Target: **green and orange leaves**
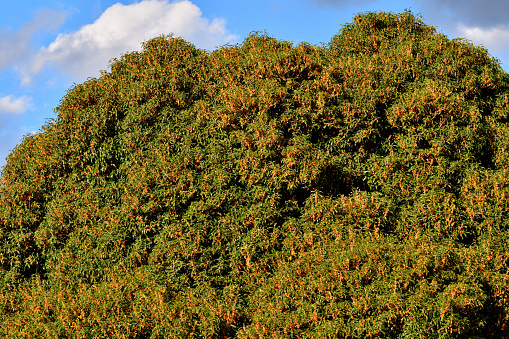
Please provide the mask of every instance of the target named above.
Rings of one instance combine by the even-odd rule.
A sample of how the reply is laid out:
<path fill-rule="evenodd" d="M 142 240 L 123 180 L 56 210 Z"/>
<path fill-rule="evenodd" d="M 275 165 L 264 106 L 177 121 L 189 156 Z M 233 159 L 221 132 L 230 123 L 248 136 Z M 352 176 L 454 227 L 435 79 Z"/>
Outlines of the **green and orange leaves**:
<path fill-rule="evenodd" d="M 479 121 L 480 117 L 479 111 L 474 107 L 469 107 L 462 94 L 454 93 L 454 89 L 450 87 L 447 83 L 436 80 L 427 79 L 422 83 L 416 84 L 413 91 L 409 91 L 399 97 L 395 103 L 387 113 L 387 120 L 393 127 L 404 130 L 408 130 L 416 126 L 422 126 L 427 129 L 436 126 L 444 127 L 451 124 L 460 125 L 473 124 Z"/>
<path fill-rule="evenodd" d="M 509 130 L 507 126 L 509 77 L 485 51 L 462 40 L 451 40 L 408 11 L 401 14 L 375 12 L 356 15 L 326 46 L 295 45 L 256 32 L 241 44 L 224 46 L 208 53 L 179 38 L 161 36 L 144 43 L 141 52 L 128 53 L 113 61 L 110 71 L 70 89 L 57 109 L 58 119 L 48 122 L 38 134 L 27 136 L 9 157 L 0 184 L 0 331 L 14 337 L 247 338 L 271 336 L 288 337 L 507 337 L 507 250 Z"/>

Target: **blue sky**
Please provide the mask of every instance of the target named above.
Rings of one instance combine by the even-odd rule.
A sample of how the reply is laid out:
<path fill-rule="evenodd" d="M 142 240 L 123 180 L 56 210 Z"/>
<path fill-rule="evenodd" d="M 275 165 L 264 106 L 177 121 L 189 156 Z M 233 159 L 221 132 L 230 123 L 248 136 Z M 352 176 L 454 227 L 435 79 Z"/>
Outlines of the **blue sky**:
<path fill-rule="evenodd" d="M 127 52 L 139 50 L 142 42 L 159 35 L 172 33 L 182 37 L 200 48 L 212 50 L 221 45 L 241 43 L 251 31 L 265 31 L 275 38 L 299 43 L 304 41 L 313 44 L 327 43 L 343 24 L 350 22 L 356 13 L 371 11 L 403 12 L 407 7 L 415 14 L 421 14 L 425 23 L 434 26 L 451 38 L 467 38 L 477 45 L 484 45 L 491 55 L 501 61 L 503 69 L 509 70 L 509 0 L 414 0 L 410 1 L 392 0 L 266 0 L 250 1 L 228 0 L 108 0 L 104 1 L 92 0 L 19 0 L 0 3 L 0 168 L 5 164 L 5 158 L 21 141 L 24 135 L 38 132 L 47 119 L 56 117 L 54 110 L 71 85 L 85 81 L 89 77 L 99 77 L 101 70 L 108 70 L 109 60 Z"/>

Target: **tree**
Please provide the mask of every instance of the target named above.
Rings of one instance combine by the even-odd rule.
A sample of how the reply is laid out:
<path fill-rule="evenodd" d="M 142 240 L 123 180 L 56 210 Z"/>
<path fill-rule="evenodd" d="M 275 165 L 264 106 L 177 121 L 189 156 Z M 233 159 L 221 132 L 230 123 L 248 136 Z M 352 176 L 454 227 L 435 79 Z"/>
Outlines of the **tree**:
<path fill-rule="evenodd" d="M 408 338 L 412 337 L 459 338 L 508 336 L 508 213 L 509 77 L 485 49 L 460 39 L 451 40 L 408 11 L 401 14 L 370 12 L 358 15 L 324 46 L 295 45 L 255 32 L 240 45 L 224 46 L 208 54 L 180 38 L 161 36 L 143 43 L 143 51 L 126 54 L 111 64 L 111 71 L 70 89 L 57 108 L 58 118 L 48 121 L 38 134 L 27 136 L 8 158 L 1 177 L 0 230 L 0 333 L 13 337 L 200 337 L 215 338 L 296 337 Z"/>

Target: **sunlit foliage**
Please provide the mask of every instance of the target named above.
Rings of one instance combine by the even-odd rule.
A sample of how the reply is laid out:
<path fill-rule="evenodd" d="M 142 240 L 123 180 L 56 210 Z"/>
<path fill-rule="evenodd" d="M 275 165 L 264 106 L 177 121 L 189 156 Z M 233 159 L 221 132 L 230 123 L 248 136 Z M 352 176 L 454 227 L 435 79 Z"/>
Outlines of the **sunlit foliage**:
<path fill-rule="evenodd" d="M 279 41 L 263 33 L 251 33 L 241 45 L 228 45 L 206 53 L 180 38 L 165 35 L 143 43 L 143 51 L 126 54 L 111 63 L 111 71 L 70 89 L 56 109 L 57 118 L 46 123 L 38 134 L 26 136 L 7 159 L 0 186 L 0 334 L 6 338 L 486 338 L 509 337 L 509 76 L 486 50 L 461 39 L 450 39 L 408 11 L 401 14 L 374 12 L 359 14 L 323 47 Z"/>

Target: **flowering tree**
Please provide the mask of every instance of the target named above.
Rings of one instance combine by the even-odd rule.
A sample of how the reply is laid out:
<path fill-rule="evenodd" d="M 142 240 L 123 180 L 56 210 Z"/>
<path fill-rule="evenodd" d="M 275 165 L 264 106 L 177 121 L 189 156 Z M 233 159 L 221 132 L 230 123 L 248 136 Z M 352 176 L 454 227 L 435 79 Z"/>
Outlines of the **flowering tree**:
<path fill-rule="evenodd" d="M 485 50 L 461 39 L 451 40 L 408 11 L 401 14 L 378 12 L 359 14 L 324 46 L 294 45 L 259 33 L 250 34 L 241 45 L 225 46 L 208 53 L 170 34 L 143 43 L 143 51 L 124 55 L 111 64 L 111 71 L 70 89 L 57 108 L 58 118 L 47 122 L 37 135 L 27 136 L 9 156 L 0 180 L 0 333 L 6 337 L 221 338 L 321 338 L 508 337 L 509 128 L 509 77 Z"/>

